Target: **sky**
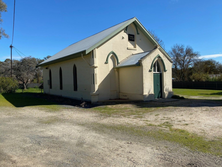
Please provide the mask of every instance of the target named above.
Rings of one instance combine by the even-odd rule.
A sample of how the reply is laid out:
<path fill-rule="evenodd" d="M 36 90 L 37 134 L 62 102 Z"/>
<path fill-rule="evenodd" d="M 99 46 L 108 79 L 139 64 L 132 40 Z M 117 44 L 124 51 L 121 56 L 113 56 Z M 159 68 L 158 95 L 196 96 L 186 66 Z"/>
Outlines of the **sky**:
<path fill-rule="evenodd" d="M 164 43 L 166 52 L 169 52 L 175 44 L 179 44 L 192 47 L 194 51 L 199 53 L 201 58 L 206 59 L 212 59 L 222 63 L 222 0 L 136 0 L 113 0 L 109 1 L 99 0 L 83 0 L 79 1 L 75 0 L 40 0 L 36 1 L 30 0 L 16 0 L 15 26 L 13 46 L 13 59 L 19 59 L 28 56 L 39 58 L 43 58 L 49 55 L 52 56 L 63 49 L 72 44 L 101 31 L 136 16 L 146 29 L 154 32 Z M 0 25 L 10 37 L 0 39 L 0 62 L 10 57 L 10 46 L 12 42 L 12 38 L 13 8 L 14 0 L 3 0 L 7 5 L 7 12 L 2 13 L 3 23 Z"/>

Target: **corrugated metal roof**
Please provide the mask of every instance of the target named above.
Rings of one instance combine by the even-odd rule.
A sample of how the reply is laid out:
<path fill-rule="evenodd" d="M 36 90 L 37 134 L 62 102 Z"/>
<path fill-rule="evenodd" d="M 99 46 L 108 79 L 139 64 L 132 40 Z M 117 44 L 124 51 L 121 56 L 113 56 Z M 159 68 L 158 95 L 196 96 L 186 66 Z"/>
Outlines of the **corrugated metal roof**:
<path fill-rule="evenodd" d="M 94 46 L 105 39 L 110 36 L 111 37 L 114 35 L 112 34 L 116 34 L 118 30 L 120 31 L 126 27 L 129 24 L 135 20 L 135 18 L 131 18 L 133 19 L 130 19 L 114 26 L 98 33 L 82 40 L 69 46 L 61 51 L 57 53 L 51 57 L 40 64 L 41 65 L 46 64 L 53 61 L 63 58 L 67 56 L 75 54 L 81 52 L 85 51 L 91 48 L 94 49 L 95 48 L 92 48 Z"/>
<path fill-rule="evenodd" d="M 88 54 L 90 52 L 94 49 L 102 44 L 108 40 L 121 31 L 125 28 L 132 23 L 135 23 L 138 27 L 156 47 L 158 44 L 158 43 L 152 36 L 138 20 L 138 19 L 134 17 L 128 20 L 109 28 L 96 34 L 82 40 L 69 46 L 61 51 L 57 53 L 48 59 L 39 64 L 39 66 L 46 65 L 57 62 L 61 61 L 66 60 L 77 57 L 81 55 L 80 53 Z M 172 62 L 171 58 L 170 57 L 162 47 L 160 45 L 160 48 L 168 59 Z"/>
<path fill-rule="evenodd" d="M 128 57 L 121 62 L 120 63 L 117 67 L 121 67 L 132 66 L 140 65 L 139 61 L 150 53 L 152 50 L 150 51 L 144 52 L 136 54 L 134 54 Z"/>

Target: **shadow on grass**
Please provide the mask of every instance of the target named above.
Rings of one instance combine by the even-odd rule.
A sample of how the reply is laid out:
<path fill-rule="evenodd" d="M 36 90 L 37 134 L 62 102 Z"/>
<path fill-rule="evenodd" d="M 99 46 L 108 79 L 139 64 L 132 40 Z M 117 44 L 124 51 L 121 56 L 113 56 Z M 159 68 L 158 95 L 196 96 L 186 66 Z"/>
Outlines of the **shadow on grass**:
<path fill-rule="evenodd" d="M 110 105 L 127 104 L 131 104 L 138 108 L 151 108 L 168 107 L 211 107 L 222 106 L 222 100 L 200 99 L 156 99 L 158 100 L 146 101 L 148 102 L 140 101 L 110 101 L 104 102 L 101 104 L 99 104 L 100 106 L 105 105 Z"/>
<path fill-rule="evenodd" d="M 89 103 L 78 100 L 75 100 L 67 98 L 51 95 L 44 94 L 40 93 L 3 93 L 2 96 L 9 102 L 14 106 L 17 107 L 33 106 L 50 105 L 67 105 L 79 107 L 90 107 Z"/>
<path fill-rule="evenodd" d="M 9 102 L 14 106 L 17 107 L 33 106 L 42 105 L 53 105 L 57 104 L 53 102 L 42 98 L 37 97 L 37 93 L 3 93 L 2 96 Z"/>
<path fill-rule="evenodd" d="M 84 108 L 91 108 L 99 106 L 115 105 L 124 104 L 130 104 L 136 107 L 137 108 L 148 108 L 153 107 L 151 108 L 162 107 L 201 107 L 205 106 L 209 107 L 222 106 L 222 100 L 218 100 L 198 99 L 160 99 L 151 101 L 143 102 L 145 101 L 140 101 L 118 100 L 110 100 L 101 102 L 94 104 L 89 103 L 91 102 L 76 100 L 72 99 L 58 96 L 39 93 L 2 93 L 3 97 L 9 102 L 16 107 L 34 106 L 45 105 L 59 105 L 72 106 Z"/>
<path fill-rule="evenodd" d="M 201 95 L 222 95 L 222 92 L 218 92 L 216 93 L 198 93 Z"/>

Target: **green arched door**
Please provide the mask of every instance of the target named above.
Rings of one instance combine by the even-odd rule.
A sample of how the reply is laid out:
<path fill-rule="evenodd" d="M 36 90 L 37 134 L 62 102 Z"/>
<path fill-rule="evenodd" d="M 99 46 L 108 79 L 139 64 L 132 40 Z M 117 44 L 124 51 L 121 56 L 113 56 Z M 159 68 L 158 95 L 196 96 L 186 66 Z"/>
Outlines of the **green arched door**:
<path fill-rule="evenodd" d="M 154 85 L 154 95 L 155 99 L 158 98 L 162 98 L 162 73 L 153 73 Z"/>
<path fill-rule="evenodd" d="M 153 69 L 153 80 L 154 84 L 153 82 L 154 86 L 154 97 L 155 99 L 160 98 L 162 98 L 162 75 L 160 65 L 158 61 L 157 60 L 154 64 Z"/>

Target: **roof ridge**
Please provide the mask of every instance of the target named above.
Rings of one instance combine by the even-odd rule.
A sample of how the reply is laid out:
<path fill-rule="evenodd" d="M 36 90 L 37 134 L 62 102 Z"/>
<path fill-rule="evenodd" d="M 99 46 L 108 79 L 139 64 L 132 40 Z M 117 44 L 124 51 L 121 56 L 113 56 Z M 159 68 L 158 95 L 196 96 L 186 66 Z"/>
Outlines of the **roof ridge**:
<path fill-rule="evenodd" d="M 76 54 L 81 54 L 85 55 L 89 53 L 94 49 L 98 47 L 110 39 L 129 25 L 133 23 L 138 26 L 141 30 L 151 41 L 154 46 L 158 46 L 158 43 L 140 22 L 136 17 L 133 17 L 110 27 L 96 33 L 72 44 L 68 46 L 62 50 L 58 52 L 48 59 L 39 64 L 42 65 L 46 65 L 55 62 L 61 61 L 79 56 Z M 164 49 L 160 46 L 161 49 L 168 59 L 172 61 L 171 59 Z M 144 53 L 146 52 L 142 52 L 140 53 Z"/>
<path fill-rule="evenodd" d="M 74 43 L 69 45 L 68 47 L 79 42 L 81 42 L 81 41 L 94 36 L 105 31 L 114 27 L 118 25 L 133 19 L 137 17 L 133 17 L 133 18 L 128 19 L 119 23 L 105 29 L 94 34 L 84 38 Z"/>

